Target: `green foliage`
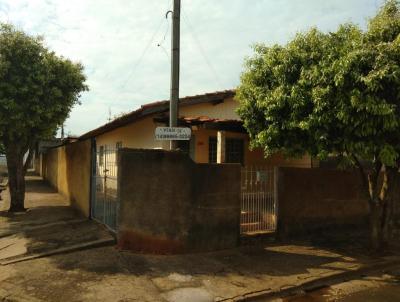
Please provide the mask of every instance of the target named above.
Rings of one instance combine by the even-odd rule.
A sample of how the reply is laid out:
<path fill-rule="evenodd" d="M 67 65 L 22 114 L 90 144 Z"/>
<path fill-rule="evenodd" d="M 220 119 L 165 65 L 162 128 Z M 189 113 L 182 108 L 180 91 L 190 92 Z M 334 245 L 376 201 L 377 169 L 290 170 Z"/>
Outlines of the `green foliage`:
<path fill-rule="evenodd" d="M 42 38 L 30 36 L 10 25 L 0 23 L 0 141 L 4 143 L 6 147 L 11 144 L 20 146 L 21 151 L 25 152 L 27 148 L 40 139 L 52 136 L 68 116 L 72 107 L 77 104 L 81 92 L 87 90 L 83 73 L 83 66 L 72 62 L 48 50 L 43 44 Z"/>
<path fill-rule="evenodd" d="M 400 8 L 398 1 L 391 0 L 385 4 L 375 18 L 370 20 L 368 28 L 365 32 L 353 24 L 344 24 L 335 32 L 323 33 L 315 29 L 299 34 L 291 41 L 283 46 L 276 45 L 271 47 L 261 44 L 254 46 L 255 54 L 247 60 L 237 95 L 240 102 L 239 113 L 250 135 L 253 147 L 263 147 L 267 156 L 276 152 L 282 152 L 289 156 L 299 156 L 306 153 L 322 158 L 333 153 L 340 155 L 346 162 L 353 161 L 355 157 L 364 160 L 379 161 L 386 165 L 393 166 L 400 156 Z"/>

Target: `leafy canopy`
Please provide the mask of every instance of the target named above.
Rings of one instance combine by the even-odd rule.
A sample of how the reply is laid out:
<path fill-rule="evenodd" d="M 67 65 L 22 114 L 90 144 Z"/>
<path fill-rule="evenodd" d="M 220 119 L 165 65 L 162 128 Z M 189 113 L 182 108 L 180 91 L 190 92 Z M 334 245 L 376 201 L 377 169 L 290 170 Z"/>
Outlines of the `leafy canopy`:
<path fill-rule="evenodd" d="M 324 33 L 314 29 L 304 33 L 297 34 L 295 38 L 284 46 L 277 45 L 270 47 L 260 43 L 254 47 L 255 55 L 247 60 L 237 95 L 240 102 L 239 113 L 250 135 L 253 147 L 263 147 L 267 156 L 276 152 L 282 152 L 289 156 L 299 156 L 305 153 L 322 158 L 331 153 L 338 153 L 351 162 L 357 158 L 366 160 L 377 161 L 389 166 L 394 166 L 400 155 L 400 9 L 398 1 L 392 0 L 386 2 L 375 18 L 371 19 L 366 32 L 352 24 L 343 24 L 336 32 Z"/>
<path fill-rule="evenodd" d="M 82 64 L 77 64 L 58 56 L 44 46 L 42 38 L 30 36 L 9 24 L 0 24 L 0 141 L 4 143 L 6 147 L 11 144 L 17 144 L 25 150 L 30 145 L 39 139 L 48 137 L 54 134 L 57 129 L 65 120 L 68 116 L 72 107 L 79 102 L 80 92 L 87 90 Z"/>

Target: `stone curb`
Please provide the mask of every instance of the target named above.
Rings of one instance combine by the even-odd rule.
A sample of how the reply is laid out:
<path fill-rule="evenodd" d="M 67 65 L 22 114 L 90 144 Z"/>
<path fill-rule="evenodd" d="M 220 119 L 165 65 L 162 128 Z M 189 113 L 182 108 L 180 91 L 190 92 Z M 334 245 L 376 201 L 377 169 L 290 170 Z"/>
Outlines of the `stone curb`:
<path fill-rule="evenodd" d="M 71 220 L 67 220 L 52 222 L 46 224 L 38 225 L 27 227 L 21 227 L 21 229 L 17 231 L 8 231 L 1 233 L 0 231 L 0 238 L 3 238 L 15 235 L 21 234 L 21 233 L 33 231 L 50 227 L 58 226 L 63 225 L 69 225 L 82 223 L 88 221 L 88 219 L 73 219 Z"/>
<path fill-rule="evenodd" d="M 61 248 L 50 251 L 31 255 L 23 257 L 10 260 L 2 261 L 1 260 L 0 265 L 4 266 L 20 262 L 41 258 L 54 255 L 64 254 L 77 251 L 93 248 L 101 247 L 115 244 L 115 239 L 105 238 L 107 239 L 101 239 L 93 241 L 83 243 L 69 246 L 70 247 Z"/>
<path fill-rule="evenodd" d="M 311 291 L 315 290 L 348 280 L 354 279 L 354 278 L 372 271 L 386 268 L 390 266 L 400 265 L 400 257 L 395 259 L 390 259 L 377 262 L 369 265 L 365 265 L 357 269 L 334 274 L 319 278 L 296 285 L 290 286 L 283 289 L 272 289 L 270 288 L 254 292 L 245 293 L 245 294 L 225 299 L 217 300 L 219 302 L 250 302 L 259 299 L 269 299 L 283 297 Z"/>

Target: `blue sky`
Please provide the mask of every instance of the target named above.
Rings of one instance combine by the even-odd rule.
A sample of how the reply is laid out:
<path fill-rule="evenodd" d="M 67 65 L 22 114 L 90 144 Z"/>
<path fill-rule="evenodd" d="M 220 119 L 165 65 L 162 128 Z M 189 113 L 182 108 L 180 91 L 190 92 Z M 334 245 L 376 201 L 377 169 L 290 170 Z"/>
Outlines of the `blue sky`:
<path fill-rule="evenodd" d="M 11 22 L 29 33 L 43 35 L 49 48 L 66 57 L 84 64 L 90 90 L 81 96 L 82 104 L 75 107 L 66 123 L 66 131 L 72 134 L 78 135 L 107 122 L 110 110 L 113 116 L 136 109 L 142 104 L 158 100 L 169 99 L 170 64 L 169 54 L 170 42 L 170 20 L 165 19 L 165 13 L 172 7 L 172 0 L 0 0 L 0 21 Z M 238 85 L 244 58 L 252 53 L 251 45 L 257 42 L 263 42 L 267 44 L 284 43 L 294 36 L 296 32 L 303 31 L 315 26 L 324 31 L 335 30 L 340 23 L 353 22 L 365 28 L 368 19 L 374 15 L 384 0 L 182 0 L 181 51 L 181 96 L 191 95 L 232 88 Z"/>

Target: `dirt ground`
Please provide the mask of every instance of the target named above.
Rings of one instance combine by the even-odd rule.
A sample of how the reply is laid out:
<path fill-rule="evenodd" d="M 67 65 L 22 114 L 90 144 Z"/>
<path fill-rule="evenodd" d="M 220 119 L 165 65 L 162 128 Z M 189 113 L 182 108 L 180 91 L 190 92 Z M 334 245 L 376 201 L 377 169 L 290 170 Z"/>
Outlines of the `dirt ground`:
<path fill-rule="evenodd" d="M 55 249 L 107 236 L 103 227 L 92 221 L 80 221 L 81 217 L 68 207 L 68 202 L 37 178 L 30 178 L 26 204 L 32 209 L 24 214 L 11 216 L 4 212 L 0 215 L 0 301 L 155 301 L 182 302 L 233 301 L 250 293 L 274 291 L 288 288 L 313 280 L 356 270 L 364 265 L 381 261 L 382 259 L 370 257 L 362 246 L 354 244 L 351 234 L 346 234 L 350 245 L 330 240 L 291 242 L 286 243 L 258 242 L 235 249 L 209 253 L 181 255 L 146 255 L 117 250 L 114 246 L 107 246 L 82 250 L 25 261 L 1 265 L 1 253 L 9 248 L 5 241 L 14 236 L 21 239 L 33 241 L 39 249 L 29 248 L 23 253 L 34 254 L 39 251 Z M 396 254 L 392 254 L 391 259 L 396 258 Z"/>

